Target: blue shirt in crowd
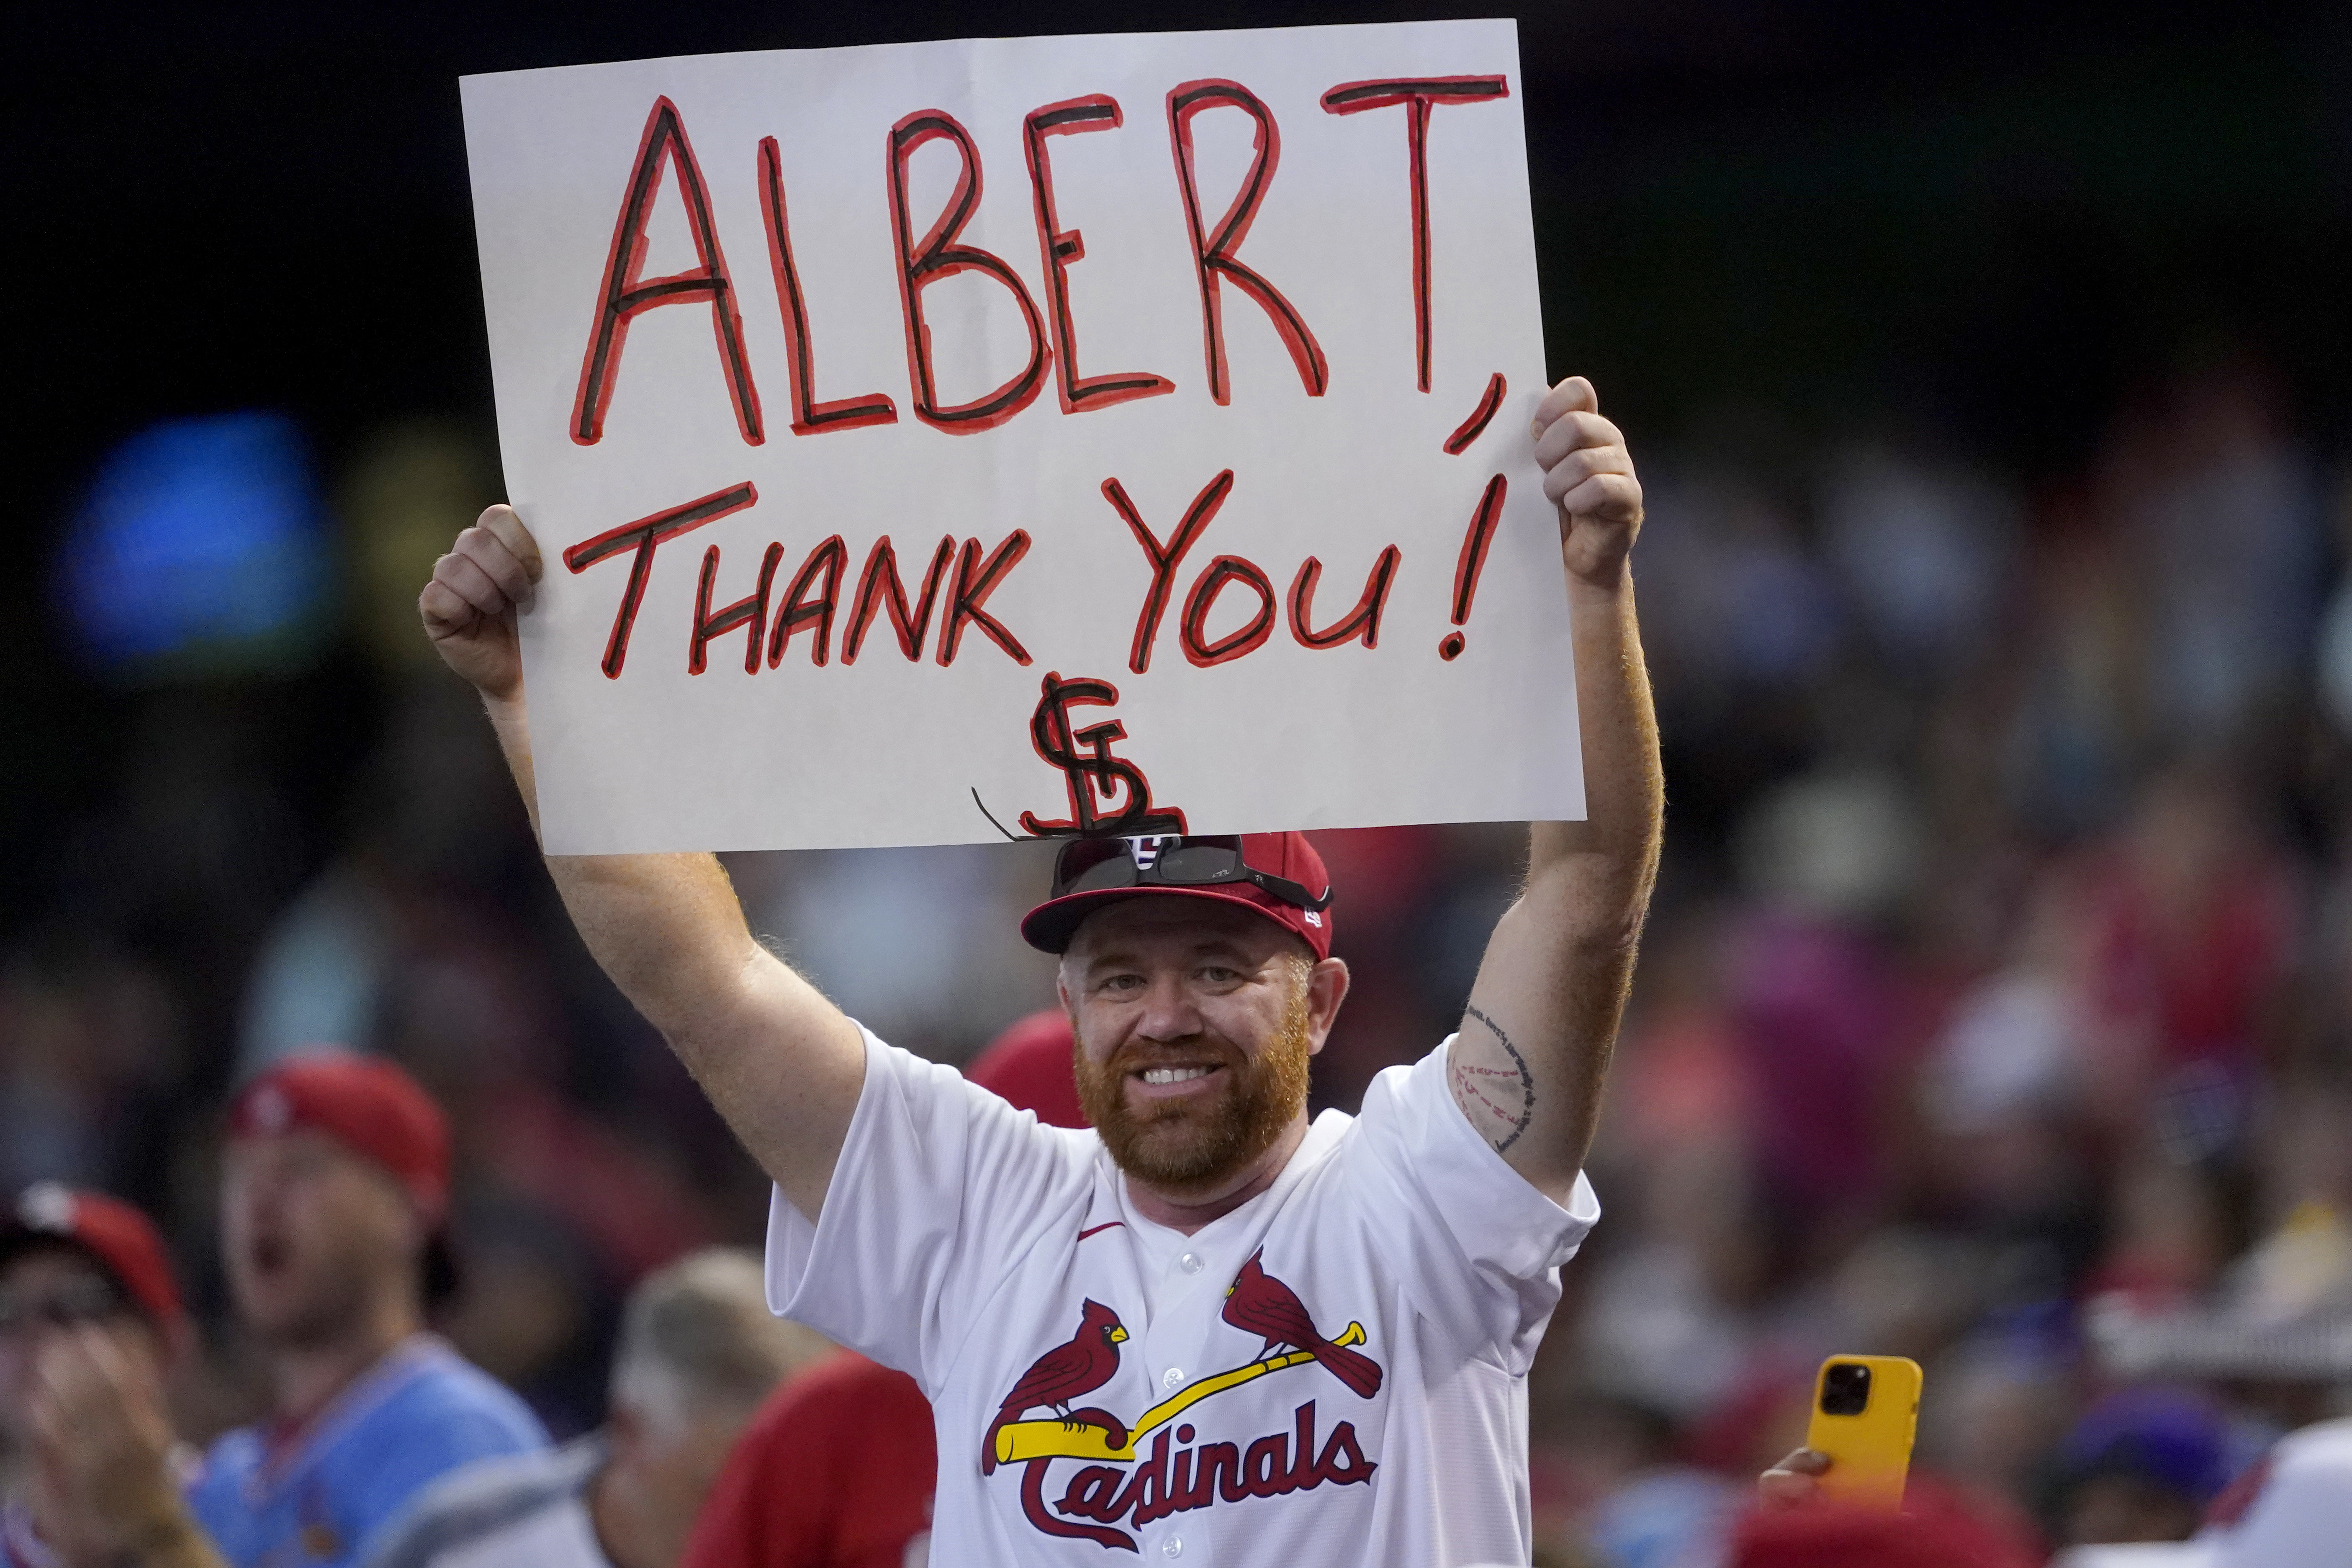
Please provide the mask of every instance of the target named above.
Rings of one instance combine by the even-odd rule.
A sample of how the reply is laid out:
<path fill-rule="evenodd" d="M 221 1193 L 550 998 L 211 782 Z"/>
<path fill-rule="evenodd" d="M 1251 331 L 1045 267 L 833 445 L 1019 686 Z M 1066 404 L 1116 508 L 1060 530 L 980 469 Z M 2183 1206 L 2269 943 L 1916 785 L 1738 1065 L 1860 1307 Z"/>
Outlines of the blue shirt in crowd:
<path fill-rule="evenodd" d="M 188 1495 L 193 1510 L 233 1568 L 345 1568 L 367 1558 L 379 1532 L 396 1521 L 421 1489 L 450 1471 L 481 1458 L 543 1450 L 549 1443 L 543 1426 L 520 1398 L 436 1339 L 420 1334 L 392 1351 L 289 1443 L 276 1447 L 261 1427 L 240 1428 L 215 1442 Z"/>

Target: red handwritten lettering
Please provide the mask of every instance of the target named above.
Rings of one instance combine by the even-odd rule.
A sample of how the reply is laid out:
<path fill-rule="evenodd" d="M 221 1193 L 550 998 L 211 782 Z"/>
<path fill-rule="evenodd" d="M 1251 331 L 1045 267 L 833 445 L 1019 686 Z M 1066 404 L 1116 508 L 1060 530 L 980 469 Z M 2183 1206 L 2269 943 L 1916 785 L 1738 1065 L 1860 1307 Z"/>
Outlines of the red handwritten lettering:
<path fill-rule="evenodd" d="M 902 654 L 911 661 L 919 662 L 938 593 L 957 552 L 953 536 L 942 537 L 925 574 L 918 605 L 910 610 L 890 537 L 885 533 L 872 548 L 862 571 L 844 642 L 843 664 L 854 666 L 877 609 L 885 605 Z"/>
<path fill-rule="evenodd" d="M 1174 579 L 1187 552 L 1204 531 L 1231 491 L 1234 471 L 1228 468 L 1216 475 L 1198 494 L 1168 542 L 1163 545 L 1148 527 L 1116 477 L 1105 479 L 1101 491 L 1129 529 L 1147 555 L 1152 574 L 1130 647 L 1129 668 L 1139 674 L 1148 671 L 1152 645 L 1173 588 Z"/>
<path fill-rule="evenodd" d="M 1353 609 L 1337 624 L 1319 634 L 1311 628 L 1312 598 L 1323 567 L 1318 558 L 1308 556 L 1295 577 L 1287 597 L 1289 626 L 1297 642 L 1314 650 L 1334 647 L 1358 637 L 1366 648 L 1377 647 L 1381 618 L 1402 554 L 1397 546 L 1386 546 L 1373 563 L 1362 594 Z"/>
<path fill-rule="evenodd" d="M 897 422 L 896 405 L 887 395 L 877 394 L 824 402 L 815 401 L 815 370 L 810 327 L 802 285 L 793 254 L 778 142 L 771 135 L 759 143 L 760 193 L 772 268 L 776 283 L 787 345 L 787 364 L 793 416 L 791 430 L 799 436 Z"/>
<path fill-rule="evenodd" d="M 1042 387 L 1051 352 L 1038 310 L 1017 273 L 994 253 L 955 242 L 980 203 L 982 186 L 981 159 L 969 133 L 950 114 L 934 109 L 909 115 L 894 125 L 888 139 L 888 185 L 916 417 L 953 434 L 971 434 L 995 427 L 1027 407 Z M 1031 355 L 1024 368 L 992 392 L 966 403 L 941 406 L 936 394 L 929 329 L 923 314 L 923 291 L 930 282 L 967 271 L 981 271 L 1005 286 L 1019 305 L 1030 337 Z M 957 184 L 938 220 L 918 243 L 907 205 L 906 173 L 914 152 L 934 140 L 952 143 L 961 163 Z"/>
<path fill-rule="evenodd" d="M 1118 105 L 1108 96 L 1093 95 L 1049 105 L 1034 111 L 1024 121 L 1024 148 L 1032 184 L 1055 352 L 1058 361 L 1057 395 L 1065 414 L 1172 392 L 1173 383 L 1154 374 L 1138 372 L 1081 376 L 1077 368 L 1076 338 L 1068 295 L 1067 267 L 1086 256 L 1080 232 L 1060 229 L 1047 137 L 1115 129 L 1124 123 Z"/>
<path fill-rule="evenodd" d="M 973 626 L 1023 667 L 1031 664 L 1031 657 L 1012 632 L 983 608 L 987 599 L 1031 548 L 1032 538 L 1024 530 L 1015 530 L 982 559 L 980 540 L 966 541 L 960 559 L 947 619 L 938 642 L 937 663 L 943 667 L 952 664 L 965 626 Z"/>
<path fill-rule="evenodd" d="M 1219 279 L 1229 279 L 1265 310 L 1291 356 L 1309 396 L 1321 396 L 1329 384 L 1326 357 L 1301 315 L 1272 283 L 1235 258 L 1271 184 L 1279 161 L 1280 133 L 1271 110 L 1245 88 L 1228 80 L 1206 79 L 1183 83 L 1169 93 L 1168 109 L 1173 153 L 1192 239 L 1202 308 L 1208 382 L 1213 401 L 1223 406 L 1230 402 Z M 1200 113 L 1220 105 L 1241 109 L 1254 120 L 1253 163 L 1232 204 L 1212 233 L 1203 221 L 1197 190 L 1192 122 Z"/>
<path fill-rule="evenodd" d="M 775 616 L 768 647 L 768 665 L 772 669 L 780 665 L 793 636 L 805 626 L 814 626 L 811 664 L 821 668 L 828 662 L 831 633 L 838 601 L 840 583 L 846 566 L 846 547 L 838 533 L 814 546 L 797 571 Z M 822 580 L 822 591 L 814 600 L 807 596 L 809 588 Z"/>
<path fill-rule="evenodd" d="M 674 103 L 661 96 L 649 115 L 616 223 L 571 420 L 570 436 L 576 444 L 592 445 L 600 440 L 630 323 L 636 315 L 659 306 L 708 301 L 728 390 L 742 437 L 750 445 L 764 442 L 760 405 L 746 353 L 733 289 L 720 247 L 705 182 Z M 665 167 L 674 168 L 699 266 L 684 272 L 641 281 L 649 220 Z"/>
<path fill-rule="evenodd" d="M 718 637 L 740 627 L 749 627 L 744 665 L 746 674 L 757 673 L 773 576 L 783 554 L 782 544 L 771 542 L 763 556 L 754 594 L 712 613 L 710 602 L 720 555 L 719 546 L 713 544 L 707 548 L 701 566 L 688 665 L 690 676 L 705 672 L 708 644 Z"/>
<path fill-rule="evenodd" d="M 625 551 L 633 551 L 630 572 L 601 665 L 608 679 L 618 679 L 625 663 L 629 639 L 649 578 L 655 552 L 660 542 L 755 503 L 757 489 L 749 481 L 608 531 L 568 547 L 562 556 L 568 569 L 576 574 L 601 561 Z"/>
<path fill-rule="evenodd" d="M 1320 101 L 1327 111 L 1342 116 L 1400 104 L 1407 107 L 1408 165 L 1412 231 L 1412 272 L 1418 389 L 1425 394 L 1431 389 L 1431 272 L 1426 161 L 1427 132 L 1433 108 L 1439 104 L 1460 104 L 1497 100 L 1508 97 L 1507 79 L 1501 76 L 1462 76 L 1440 78 L 1373 80 L 1345 83 L 1326 91 Z"/>
<path fill-rule="evenodd" d="M 1240 555 L 1220 555 L 1204 570 L 1189 596 L 1180 626 L 1180 641 L 1189 661 L 1197 667 L 1207 668 L 1240 658 L 1261 647 L 1272 631 L 1276 617 L 1276 597 L 1272 584 L 1262 569 Z M 1260 606 L 1251 619 L 1230 634 L 1213 642 L 1206 640 L 1204 626 L 1218 596 L 1229 583 L 1244 584 L 1260 597 Z"/>

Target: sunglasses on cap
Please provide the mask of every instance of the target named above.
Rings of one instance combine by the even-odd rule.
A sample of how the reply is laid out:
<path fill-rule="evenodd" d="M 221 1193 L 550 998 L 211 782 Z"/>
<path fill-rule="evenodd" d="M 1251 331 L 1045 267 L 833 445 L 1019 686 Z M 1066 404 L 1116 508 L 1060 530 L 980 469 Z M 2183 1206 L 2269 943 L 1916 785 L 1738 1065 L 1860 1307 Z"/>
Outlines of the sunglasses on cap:
<path fill-rule="evenodd" d="M 1057 856 L 1051 898 L 1139 887 L 1212 888 L 1247 882 L 1279 900 L 1307 910 L 1321 911 L 1333 901 L 1328 889 L 1319 897 L 1297 882 L 1248 867 L 1238 835 L 1177 838 L 1085 837 L 1066 841 Z"/>

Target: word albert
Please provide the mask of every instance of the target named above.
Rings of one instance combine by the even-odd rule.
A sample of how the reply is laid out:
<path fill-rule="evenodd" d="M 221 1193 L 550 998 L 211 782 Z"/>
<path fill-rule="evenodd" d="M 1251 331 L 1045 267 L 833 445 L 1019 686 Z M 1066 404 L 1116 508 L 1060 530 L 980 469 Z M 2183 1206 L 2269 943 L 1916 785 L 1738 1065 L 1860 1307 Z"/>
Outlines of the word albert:
<path fill-rule="evenodd" d="M 1124 112 L 1113 98 L 1097 93 L 1044 106 L 1024 117 L 1022 145 L 1032 193 L 1045 301 L 1043 309 L 1012 264 L 961 237 L 982 200 L 982 158 L 971 135 L 951 113 L 929 108 L 901 118 L 887 134 L 885 168 L 913 414 L 921 423 L 958 436 L 986 431 L 1022 413 L 1039 395 L 1053 366 L 1059 405 L 1066 416 L 1174 391 L 1171 378 L 1145 371 L 1081 375 L 1066 274 L 1086 255 L 1081 231 L 1066 227 L 1055 195 L 1050 138 L 1120 129 Z M 718 361 L 743 441 L 764 443 L 765 419 L 741 326 L 739 287 L 721 249 L 710 191 L 677 107 L 665 95 L 651 109 L 619 207 L 570 416 L 569 437 L 582 446 L 600 441 L 633 320 L 658 307 L 700 305 L 710 312 Z M 1238 257 L 1279 166 L 1280 132 L 1274 113 L 1254 92 L 1231 79 L 1180 83 L 1166 95 L 1166 122 L 1189 234 L 1202 321 L 1206 385 L 1217 405 L 1231 400 L 1220 291 L 1228 281 L 1268 315 L 1309 395 L 1321 396 L 1329 384 L 1327 359 L 1307 321 L 1281 289 Z M 812 319 L 794 256 L 778 142 L 768 136 L 757 147 L 756 175 L 767 253 L 786 340 L 793 434 L 805 437 L 898 422 L 898 403 L 887 393 L 819 399 Z M 1431 390 L 1431 274 L 1426 144 L 1433 108 L 1496 101 L 1509 96 L 1506 78 L 1496 75 L 1354 81 L 1335 86 L 1320 97 L 1325 111 L 1344 116 L 1392 106 L 1405 109 L 1417 388 Z M 994 390 L 960 404 L 940 401 L 924 296 L 932 282 L 969 271 L 995 280 L 1017 304 L 1029 341 L 1025 364 Z M 1196 180 L 1193 121 L 1218 109 L 1245 113 L 1254 123 L 1253 163 L 1228 208 L 1213 222 L 1204 214 Z M 662 277 L 643 278 L 650 220 L 666 173 L 673 174 L 698 261 L 692 268 Z M 936 141 L 951 148 L 960 163 L 957 181 L 940 213 L 919 230 L 908 206 L 908 173 L 915 153 Z"/>

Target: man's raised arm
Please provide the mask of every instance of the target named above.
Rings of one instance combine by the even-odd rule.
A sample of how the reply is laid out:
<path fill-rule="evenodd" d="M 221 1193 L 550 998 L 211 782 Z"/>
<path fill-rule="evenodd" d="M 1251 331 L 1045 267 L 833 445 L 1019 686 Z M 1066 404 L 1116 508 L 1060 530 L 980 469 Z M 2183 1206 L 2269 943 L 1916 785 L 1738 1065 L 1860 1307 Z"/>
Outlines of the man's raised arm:
<path fill-rule="evenodd" d="M 815 989 L 752 939 L 724 869 L 709 853 L 548 858 L 547 866 L 584 942 L 608 975 L 665 1037 L 746 1147 L 796 1208 L 813 1222 L 817 1216 L 864 1080 L 864 1047 L 856 1027 Z M 542 568 L 537 543 L 512 509 L 494 505 L 439 561 L 418 602 L 425 630 L 446 663 L 478 689 L 537 831 L 538 811 L 515 615 L 530 602 Z"/>
<path fill-rule="evenodd" d="M 1564 1203 L 1581 1166 L 1594 1128 L 1602 1081 L 1623 1008 L 1659 857 L 1664 791 L 1654 718 L 1639 639 L 1628 553 L 1642 521 L 1642 494 L 1621 432 L 1599 415 L 1593 387 L 1579 376 L 1552 388 L 1538 409 L 1536 458 L 1546 471 L 1546 495 L 1558 504 L 1571 622 L 1587 807 L 1584 822 L 1531 824 L 1528 883 L 1492 936 L 1448 1063 L 1453 1093 L 1478 1131 L 1539 1190 Z"/>

